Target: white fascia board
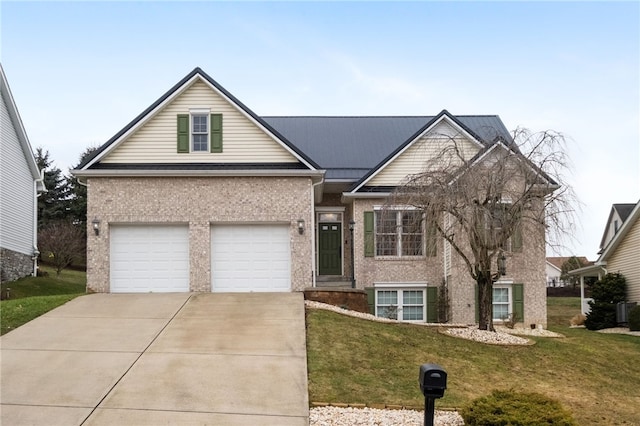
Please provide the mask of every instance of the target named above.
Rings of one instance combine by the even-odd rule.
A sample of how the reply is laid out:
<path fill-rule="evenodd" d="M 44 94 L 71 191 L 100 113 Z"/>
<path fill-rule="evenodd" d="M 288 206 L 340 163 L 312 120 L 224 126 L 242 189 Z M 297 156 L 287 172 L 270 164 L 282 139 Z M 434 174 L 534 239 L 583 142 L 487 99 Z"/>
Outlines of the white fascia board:
<path fill-rule="evenodd" d="M 373 192 L 361 193 L 343 192 L 342 194 L 342 198 L 360 199 L 369 198 L 386 198 L 390 196 L 392 194 L 389 192 Z"/>
<path fill-rule="evenodd" d="M 640 220 L 640 200 L 638 202 L 632 211 L 627 219 L 623 223 L 621 227 L 604 250 L 597 262 L 598 263 L 602 262 L 606 262 L 608 258 L 615 250 L 619 245 L 634 225 L 637 220 Z"/>
<path fill-rule="evenodd" d="M 7 109 L 11 120 L 19 140 L 23 153 L 31 174 L 34 181 L 41 179 L 41 173 L 39 169 L 29 140 L 16 104 L 15 99 L 14 99 L 2 66 L 0 63 L 0 86 L 2 94 L 8 104 Z"/>
<path fill-rule="evenodd" d="M 222 97 L 239 112 L 246 118 L 259 128 L 273 140 L 280 145 L 292 155 L 306 166 L 312 170 L 317 170 L 314 166 L 308 163 L 307 161 L 294 151 L 285 143 L 279 138 L 265 127 L 258 121 L 235 103 L 222 92 L 219 90 L 207 80 L 197 75 L 204 83 Z"/>
<path fill-rule="evenodd" d="M 586 276 L 591 273 L 597 273 L 605 269 L 607 264 L 606 261 L 602 261 L 598 260 L 595 264 L 587 266 L 580 268 L 567 272 L 568 275 L 573 276 L 577 275 L 578 276 L 582 275 Z"/>
<path fill-rule="evenodd" d="M 355 192 L 357 191 L 389 165 L 393 162 L 407 150 L 444 120 L 450 125 L 459 131 L 461 135 L 462 135 L 477 145 L 481 148 L 485 146 L 483 144 L 453 121 L 446 115 L 444 115 L 418 135 L 410 142 L 404 146 L 402 150 L 397 153 L 374 172 L 368 178 L 350 192 Z"/>
<path fill-rule="evenodd" d="M 261 170 L 257 169 L 237 170 L 127 170 L 123 169 L 117 170 L 103 170 L 99 169 L 87 170 L 72 170 L 71 172 L 74 176 L 83 178 L 96 177 L 200 177 L 308 177 L 312 178 L 314 182 L 322 182 L 324 177 L 325 171 L 321 170 Z"/>
<path fill-rule="evenodd" d="M 195 82 L 196 79 L 200 79 L 204 81 L 202 77 L 196 74 L 179 88 L 177 89 L 145 116 L 131 127 L 108 147 L 84 166 L 83 170 L 87 169 L 110 153 L 131 135 L 144 125 L 168 104 L 173 101 L 176 97 L 180 95 Z"/>

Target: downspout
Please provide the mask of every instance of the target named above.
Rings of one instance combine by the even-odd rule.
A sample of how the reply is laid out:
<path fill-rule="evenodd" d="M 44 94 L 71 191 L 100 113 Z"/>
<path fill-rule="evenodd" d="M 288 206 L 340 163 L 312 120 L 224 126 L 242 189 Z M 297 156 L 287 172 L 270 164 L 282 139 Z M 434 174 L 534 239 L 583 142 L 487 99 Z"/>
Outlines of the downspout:
<path fill-rule="evenodd" d="M 316 187 L 322 184 L 324 180 L 320 179 L 317 183 L 312 183 L 311 200 L 311 205 L 310 203 L 311 211 L 311 224 L 310 228 L 311 236 L 311 244 L 312 242 L 311 251 L 312 273 L 312 287 L 315 288 L 316 286 L 316 242 L 315 203 L 315 197 Z"/>
<path fill-rule="evenodd" d="M 33 246 L 32 259 L 33 263 L 32 276 L 37 276 L 38 264 L 38 258 L 40 253 L 38 249 L 38 199 L 43 192 L 46 192 L 46 188 L 44 186 L 44 170 L 40 170 L 40 175 L 39 179 L 35 179 L 33 183 L 34 196 L 33 223 Z M 39 184 L 42 184 L 42 190 L 39 190 Z"/>

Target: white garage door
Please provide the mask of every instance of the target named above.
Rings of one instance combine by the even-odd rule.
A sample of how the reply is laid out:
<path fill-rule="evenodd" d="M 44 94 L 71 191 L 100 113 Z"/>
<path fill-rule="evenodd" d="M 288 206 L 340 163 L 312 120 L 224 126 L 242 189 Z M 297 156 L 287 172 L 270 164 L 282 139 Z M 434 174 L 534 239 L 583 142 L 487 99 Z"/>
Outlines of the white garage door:
<path fill-rule="evenodd" d="M 111 292 L 189 292 L 189 249 L 188 226 L 142 225 L 110 226 L 110 268 Z"/>
<path fill-rule="evenodd" d="M 211 233 L 211 250 L 212 292 L 244 292 L 289 291 L 291 271 L 290 264 L 290 241 L 288 225 L 213 225 Z"/>

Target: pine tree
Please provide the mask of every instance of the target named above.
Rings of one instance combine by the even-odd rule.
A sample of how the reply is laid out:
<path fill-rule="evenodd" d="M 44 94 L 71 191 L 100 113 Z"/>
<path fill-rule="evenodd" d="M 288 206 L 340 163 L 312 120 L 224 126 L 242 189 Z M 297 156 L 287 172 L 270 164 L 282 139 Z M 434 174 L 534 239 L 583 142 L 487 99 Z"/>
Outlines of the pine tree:
<path fill-rule="evenodd" d="M 68 181 L 59 168 L 53 166 L 53 160 L 51 160 L 49 151 L 39 147 L 36 151 L 36 161 L 39 168 L 44 171 L 44 183 L 47 191 L 41 194 L 38 198 L 38 225 L 40 229 L 54 221 L 61 220 L 67 218 L 68 214 L 67 209 L 69 193 Z"/>

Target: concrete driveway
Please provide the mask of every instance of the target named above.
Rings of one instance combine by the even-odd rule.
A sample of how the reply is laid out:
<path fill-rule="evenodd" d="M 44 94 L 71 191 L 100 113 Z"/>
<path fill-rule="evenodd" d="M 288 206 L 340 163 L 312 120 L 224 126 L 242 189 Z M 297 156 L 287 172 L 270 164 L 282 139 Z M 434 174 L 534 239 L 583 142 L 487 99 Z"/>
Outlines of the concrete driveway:
<path fill-rule="evenodd" d="M 0 425 L 156 425 L 161 424 L 196 425 L 309 425 L 304 310 L 303 296 L 299 293 L 250 293 L 240 294 L 95 294 L 80 297 L 1 337 Z"/>

